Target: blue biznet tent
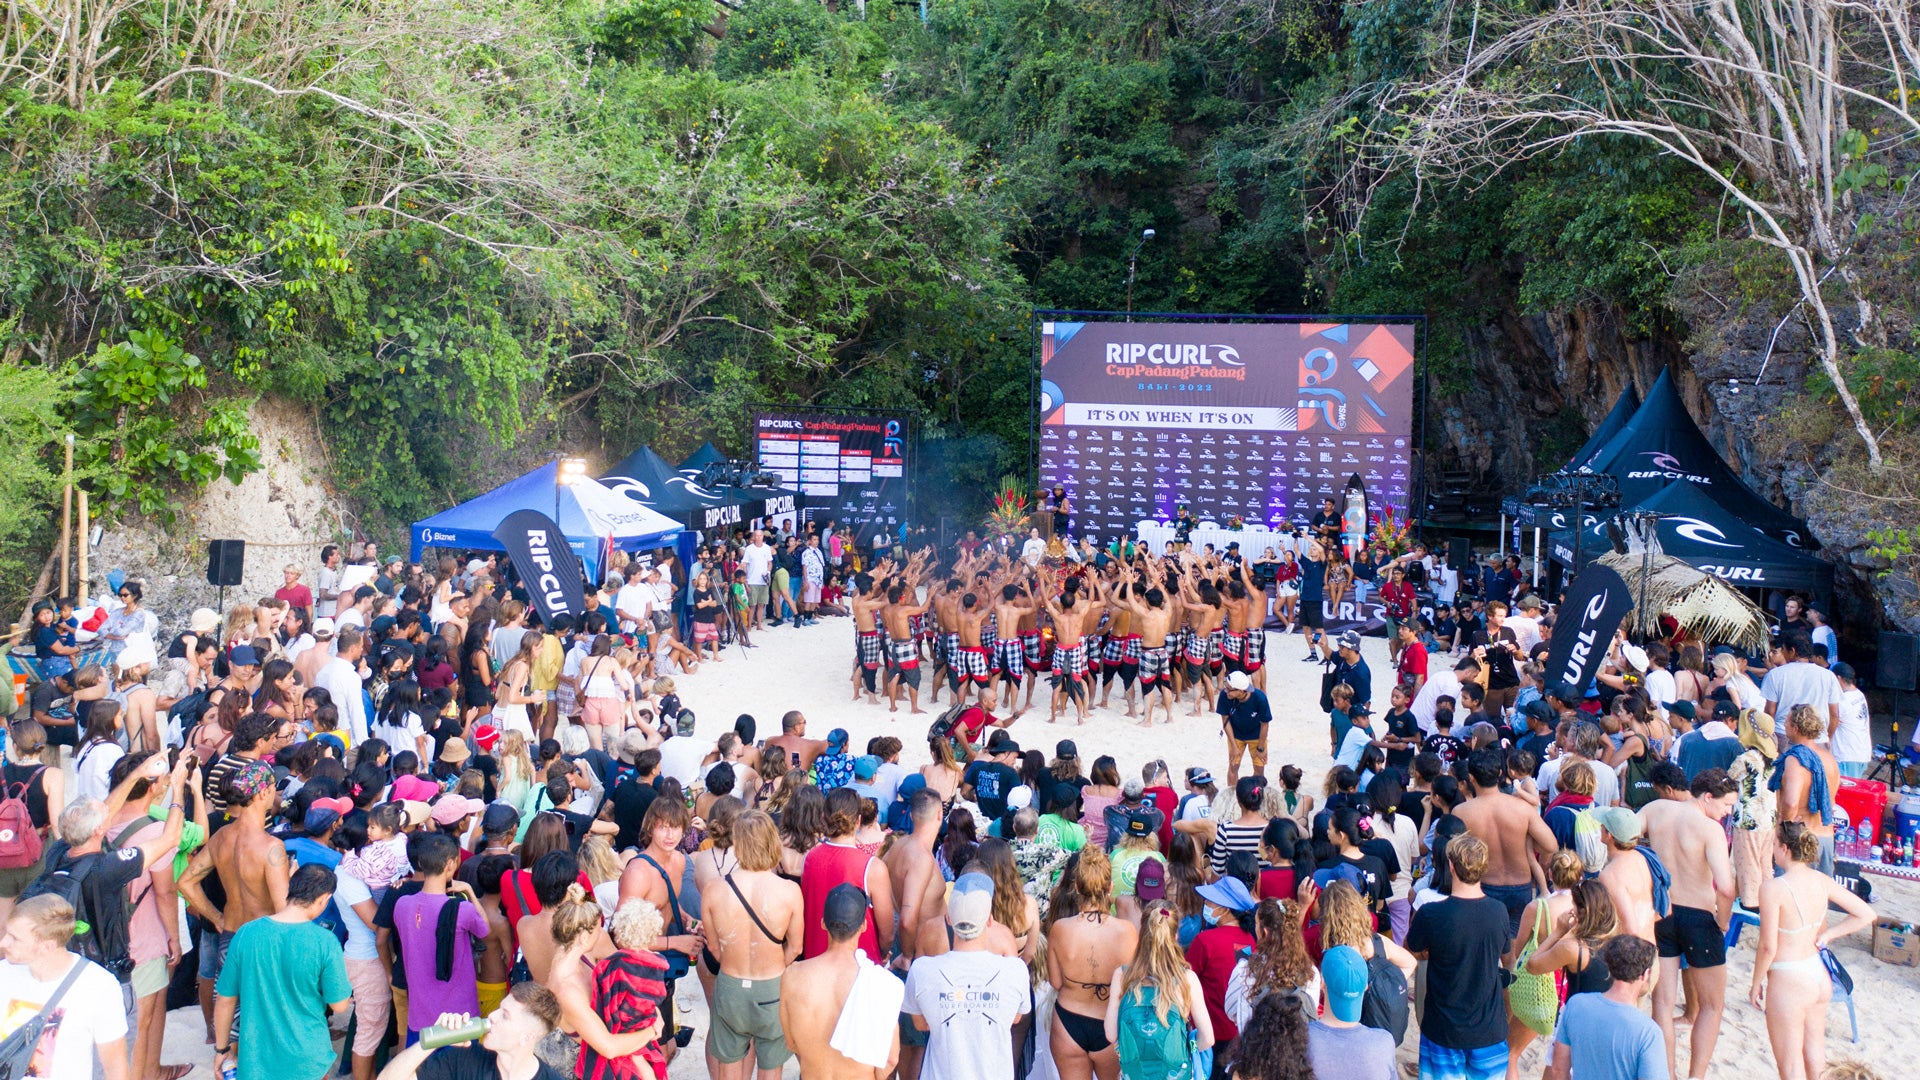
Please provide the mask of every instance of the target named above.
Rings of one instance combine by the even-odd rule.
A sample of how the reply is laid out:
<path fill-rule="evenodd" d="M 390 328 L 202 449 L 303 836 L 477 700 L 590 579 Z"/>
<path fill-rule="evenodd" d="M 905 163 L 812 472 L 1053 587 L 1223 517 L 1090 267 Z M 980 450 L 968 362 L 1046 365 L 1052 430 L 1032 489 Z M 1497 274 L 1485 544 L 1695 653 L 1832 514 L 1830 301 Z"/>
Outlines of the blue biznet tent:
<path fill-rule="evenodd" d="M 586 568 L 589 580 L 599 581 L 607 551 L 615 549 L 634 551 L 672 545 L 682 527 L 673 520 L 584 476 L 558 490 L 558 526 Z M 505 550 L 491 534 L 506 517 L 519 510 L 535 510 L 551 516 L 556 512 L 556 463 L 550 461 L 535 470 L 460 505 L 413 524 L 411 532 L 411 559 L 418 560 L 425 547 L 433 546 L 477 550 Z"/>

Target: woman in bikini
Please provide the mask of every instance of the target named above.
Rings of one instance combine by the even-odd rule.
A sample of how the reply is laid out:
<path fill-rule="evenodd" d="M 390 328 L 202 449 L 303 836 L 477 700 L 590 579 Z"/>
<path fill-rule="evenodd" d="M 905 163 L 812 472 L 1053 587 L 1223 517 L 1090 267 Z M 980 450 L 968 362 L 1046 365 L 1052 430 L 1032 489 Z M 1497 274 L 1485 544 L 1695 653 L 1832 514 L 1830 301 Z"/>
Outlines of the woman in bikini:
<path fill-rule="evenodd" d="M 732 849 L 732 826 L 746 808 L 739 800 L 729 795 L 714 800 L 703 819 L 707 827 L 706 838 L 700 849 L 691 856 L 697 896 L 709 896 L 712 889 L 720 887 L 725 877 L 737 868 L 739 862 Z M 704 943 L 696 967 L 700 984 L 710 1008 L 720 967 L 718 957 Z"/>
<path fill-rule="evenodd" d="M 1813 868 L 1819 856 L 1819 838 L 1800 822 L 1781 822 L 1776 829 L 1775 864 L 1784 872 L 1761 885 L 1759 940 L 1750 995 L 1751 1004 L 1764 1012 L 1776 1067 L 1782 1080 L 1808 1080 L 1822 1076 L 1825 1068 L 1825 1036 L 1832 985 L 1821 956 L 1828 942 L 1872 926 L 1874 910 L 1837 881 Z M 1847 916 L 1829 927 L 1825 918 L 1829 904 L 1840 907 Z"/>
<path fill-rule="evenodd" d="M 1118 1080 L 1119 1054 L 1104 1030 L 1113 970 L 1133 958 L 1139 935 L 1132 922 L 1113 916 L 1111 865 L 1099 846 L 1088 846 L 1075 855 L 1051 901 L 1048 937 L 1048 978 L 1057 993 L 1049 1045 L 1061 1080 Z"/>
<path fill-rule="evenodd" d="M 942 734 L 934 734 L 929 736 L 929 748 L 933 762 L 920 768 L 921 775 L 925 778 L 927 787 L 939 793 L 944 807 L 950 807 L 958 789 L 964 770 L 955 757 L 951 739 Z"/>

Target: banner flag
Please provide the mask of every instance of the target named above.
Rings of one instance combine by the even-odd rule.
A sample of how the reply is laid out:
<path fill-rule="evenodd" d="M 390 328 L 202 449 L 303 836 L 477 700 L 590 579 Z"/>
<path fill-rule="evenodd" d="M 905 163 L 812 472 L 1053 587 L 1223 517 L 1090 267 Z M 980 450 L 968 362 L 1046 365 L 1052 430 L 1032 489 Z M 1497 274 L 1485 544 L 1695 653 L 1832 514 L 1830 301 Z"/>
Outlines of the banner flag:
<path fill-rule="evenodd" d="M 1594 564 L 1581 571 L 1568 587 L 1554 629 L 1546 669 L 1549 688 L 1561 682 L 1570 683 L 1583 693 L 1590 687 L 1609 648 L 1613 635 L 1633 603 L 1628 587 L 1618 573 L 1604 566 Z"/>
<path fill-rule="evenodd" d="M 558 616 L 565 615 L 578 619 L 584 610 L 584 577 L 580 561 L 552 519 L 539 511 L 527 509 L 510 514 L 495 530 L 492 536 L 502 544 L 519 576 L 540 612 L 544 625 L 551 626 Z"/>

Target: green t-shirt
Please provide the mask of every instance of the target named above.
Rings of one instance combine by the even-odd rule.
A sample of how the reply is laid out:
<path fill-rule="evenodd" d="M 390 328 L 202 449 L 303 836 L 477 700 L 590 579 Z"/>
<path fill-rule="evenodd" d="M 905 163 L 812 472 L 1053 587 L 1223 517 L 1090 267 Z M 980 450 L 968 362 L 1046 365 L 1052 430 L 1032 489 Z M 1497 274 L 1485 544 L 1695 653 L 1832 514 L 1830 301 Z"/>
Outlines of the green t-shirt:
<path fill-rule="evenodd" d="M 1136 882 L 1140 866 L 1150 859 L 1158 857 L 1158 853 L 1152 849 L 1129 848 L 1116 848 L 1111 857 L 1113 891 L 1115 896 L 1131 896 L 1135 894 Z"/>
<path fill-rule="evenodd" d="M 313 923 L 288 923 L 261 917 L 241 927 L 233 939 L 216 986 L 219 996 L 239 998 L 243 1005 L 238 1014 L 238 1071 L 241 1076 L 275 1077 L 284 1080 L 322 1080 L 337 1063 L 327 1021 L 329 1003 L 348 999 L 353 991 L 346 975 L 342 946 L 330 932 Z"/>
<path fill-rule="evenodd" d="M 1069 821 L 1055 814 L 1046 814 L 1039 818 L 1036 835 L 1043 842 L 1050 839 L 1052 843 L 1068 853 L 1077 852 L 1086 845 L 1087 835 L 1084 827 L 1077 822 Z"/>

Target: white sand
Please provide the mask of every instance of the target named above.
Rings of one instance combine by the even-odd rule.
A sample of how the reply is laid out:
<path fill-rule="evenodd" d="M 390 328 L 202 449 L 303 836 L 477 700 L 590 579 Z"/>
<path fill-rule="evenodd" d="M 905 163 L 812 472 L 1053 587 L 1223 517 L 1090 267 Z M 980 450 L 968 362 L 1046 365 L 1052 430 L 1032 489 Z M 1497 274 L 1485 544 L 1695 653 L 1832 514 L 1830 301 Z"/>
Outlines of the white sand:
<path fill-rule="evenodd" d="M 849 619 L 831 619 L 814 626 L 768 628 L 755 635 L 755 649 L 729 648 L 722 663 L 704 665 L 694 675 L 675 677 L 681 699 L 698 714 L 698 737 L 714 739 L 742 712 L 755 716 L 760 737 L 778 734 L 781 715 L 796 708 L 808 717 L 808 736 L 821 739 L 834 727 L 846 728 L 856 749 L 878 735 L 893 734 L 905 743 L 902 761 L 915 766 L 929 761 L 925 738 L 928 725 L 944 706 L 923 705 L 928 715 L 910 716 L 903 701 L 899 712 L 851 700 L 852 628 Z M 1047 723 L 1043 686 L 1035 694 L 1035 707 L 1011 726 L 1010 734 L 1024 746 L 1051 755 L 1057 739 L 1073 738 L 1085 763 L 1106 752 L 1116 757 L 1123 775 L 1136 775 L 1147 760 L 1164 759 L 1177 780 L 1188 765 L 1206 765 L 1223 781 L 1226 745 L 1212 714 L 1191 717 L 1192 699 L 1176 707 L 1176 722 L 1142 729 L 1119 708 L 1095 709 L 1087 723 Z M 1836 1002 L 1829 1016 L 1829 1060 L 1855 1058 L 1873 1063 L 1888 1077 L 1914 1075 L 1912 1067 L 1896 1064 L 1920 1046 L 1920 969 L 1891 967 L 1872 959 L 1867 934 L 1836 943 L 1836 952 L 1855 977 L 1860 1042 L 1850 1043 L 1845 1007 Z M 1268 691 L 1274 715 L 1268 776 L 1287 763 L 1300 765 L 1314 791 L 1330 766 L 1325 715 L 1318 710 L 1320 667 L 1300 662 L 1305 650 L 1300 638 L 1269 637 Z M 1760 1080 L 1776 1075 L 1762 1017 L 1746 1000 L 1756 934 L 1748 931 L 1730 958 L 1729 1007 L 1710 1076 L 1719 1080 Z M 197 1010 L 178 1010 L 169 1016 L 166 1062 L 189 1060 L 205 1069 L 210 1060 Z M 1920 923 L 1920 887 L 1876 878 L 1879 914 Z M 1391 677 L 1384 641 L 1368 638 L 1364 650 L 1381 702 Z M 696 981 L 686 980 L 677 997 L 686 1021 L 704 1034 L 706 1013 Z M 677 1080 L 707 1076 L 699 1039 L 674 1062 L 670 1075 Z M 1522 1076 L 1540 1076 L 1545 1060 L 1543 1043 L 1536 1043 L 1522 1063 Z M 1418 1034 L 1410 1031 L 1401 1059 L 1412 1061 Z M 797 1063 L 788 1064 L 784 1076 L 799 1077 Z M 1686 1039 L 1680 1040 L 1683 1072 Z"/>

